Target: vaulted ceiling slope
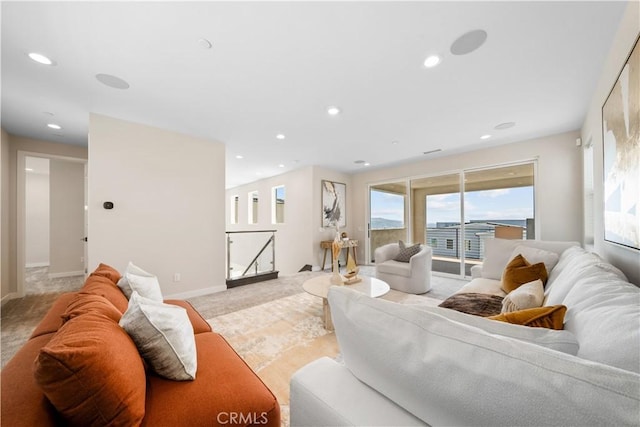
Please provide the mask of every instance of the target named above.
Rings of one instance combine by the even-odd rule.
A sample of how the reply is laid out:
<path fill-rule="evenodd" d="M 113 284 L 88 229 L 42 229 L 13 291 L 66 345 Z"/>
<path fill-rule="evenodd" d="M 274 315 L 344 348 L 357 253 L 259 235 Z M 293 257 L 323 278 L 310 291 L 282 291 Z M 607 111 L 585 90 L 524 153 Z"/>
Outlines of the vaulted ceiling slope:
<path fill-rule="evenodd" d="M 93 112 L 223 142 L 227 147 L 227 188 L 309 165 L 317 165 L 347 172 L 400 163 L 440 148 L 443 154 L 512 142 L 580 128 L 626 3 L 609 1 L 531 2 L 386 2 L 2 2 L 2 126 L 9 134 L 86 146 L 89 112 Z M 461 55 L 450 52 L 455 40 L 476 29 L 486 32 L 486 40 L 474 51 Z M 95 77 L 100 74 L 121 78 L 128 89 L 108 87 Z M 51 58 L 55 65 L 36 64 L 27 55 L 36 52 Z M 427 68 L 423 61 L 434 53 L 442 60 L 436 67 Z M 339 107 L 337 116 L 326 113 L 329 106 Z M 498 124 L 514 122 L 515 126 L 495 130 Z M 57 123 L 61 130 L 46 127 Z"/>

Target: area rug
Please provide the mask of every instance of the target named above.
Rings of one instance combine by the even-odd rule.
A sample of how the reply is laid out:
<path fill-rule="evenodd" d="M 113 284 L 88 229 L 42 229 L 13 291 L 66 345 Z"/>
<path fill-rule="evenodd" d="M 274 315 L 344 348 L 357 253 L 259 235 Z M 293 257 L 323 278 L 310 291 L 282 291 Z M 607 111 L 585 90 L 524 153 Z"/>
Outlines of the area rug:
<path fill-rule="evenodd" d="M 207 319 L 216 333 L 220 333 L 272 391 L 281 405 L 282 426 L 289 426 L 289 384 L 291 376 L 303 366 L 323 356 L 334 358 L 338 356 L 339 349 L 335 334 L 324 329 L 322 321 L 322 303 L 320 298 L 304 293 L 300 293 L 268 302 L 264 304 Z M 437 306 L 442 300 L 427 297 L 410 295 L 392 290 L 381 298 L 403 304 Z"/>
<path fill-rule="evenodd" d="M 208 320 L 215 332 L 220 333 L 272 391 L 277 398 L 281 406 L 282 422 L 283 426 L 289 425 L 289 380 L 294 372 L 315 359 L 325 356 L 335 358 L 338 354 L 338 347 L 335 334 L 324 329 L 321 322 L 322 308 L 321 299 L 305 293 L 301 293 L 272 301 L 261 305 L 219 316 Z"/>

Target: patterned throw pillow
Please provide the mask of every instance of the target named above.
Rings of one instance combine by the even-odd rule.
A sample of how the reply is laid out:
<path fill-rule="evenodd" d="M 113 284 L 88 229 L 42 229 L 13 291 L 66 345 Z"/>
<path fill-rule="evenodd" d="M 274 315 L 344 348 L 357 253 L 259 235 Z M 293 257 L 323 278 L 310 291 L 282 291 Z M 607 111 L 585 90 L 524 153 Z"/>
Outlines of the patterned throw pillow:
<path fill-rule="evenodd" d="M 398 242 L 400 250 L 398 254 L 394 259 L 395 261 L 408 263 L 411 257 L 418 253 L 420 250 L 420 244 L 416 244 L 410 247 L 406 247 L 404 242 L 401 240 Z"/>

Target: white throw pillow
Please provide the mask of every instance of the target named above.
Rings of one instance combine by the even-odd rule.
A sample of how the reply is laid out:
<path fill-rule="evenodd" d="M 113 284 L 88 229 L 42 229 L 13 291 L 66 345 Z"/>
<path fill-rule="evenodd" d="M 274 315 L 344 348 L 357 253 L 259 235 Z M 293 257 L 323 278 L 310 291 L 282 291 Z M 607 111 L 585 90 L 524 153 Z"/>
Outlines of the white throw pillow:
<path fill-rule="evenodd" d="M 157 374 L 172 380 L 191 380 L 195 379 L 197 367 L 197 360 L 194 331 L 185 309 L 179 306 L 161 303 L 141 296 L 134 290 L 130 298 L 128 308 L 122 317 L 119 323 L 133 339 L 141 355 Z"/>
<path fill-rule="evenodd" d="M 639 374 L 583 359 L 529 343 L 489 333 L 473 326 L 452 320 L 438 314 L 409 309 L 397 303 L 371 298 L 345 287 L 332 287 L 328 294 L 336 335 L 346 366 L 360 380 L 430 425 L 635 425 L 640 408 Z"/>
<path fill-rule="evenodd" d="M 517 245 L 511 254 L 509 261 L 513 260 L 516 256 L 520 254 L 531 264 L 544 263 L 547 273 L 549 275 L 558 262 L 559 258 L 558 254 L 554 252 L 536 248 L 523 245 Z"/>
<path fill-rule="evenodd" d="M 495 238 L 491 239 L 484 239 L 484 256 L 482 270 L 481 274 L 483 278 L 498 280 L 501 280 L 503 272 L 510 259 L 509 257 L 513 250 L 522 240 L 512 240 Z"/>
<path fill-rule="evenodd" d="M 156 276 L 149 273 L 130 262 L 129 263 L 124 274 L 118 282 L 117 285 L 123 292 L 127 298 L 130 298 L 133 291 L 137 292 L 142 296 L 159 302 L 163 302 L 163 298 L 158 280 Z"/>
<path fill-rule="evenodd" d="M 544 286 L 541 280 L 539 279 L 534 281 L 523 284 L 511 292 L 503 299 L 501 312 L 503 313 L 516 311 L 531 308 L 540 307 L 543 305 L 544 297 Z"/>

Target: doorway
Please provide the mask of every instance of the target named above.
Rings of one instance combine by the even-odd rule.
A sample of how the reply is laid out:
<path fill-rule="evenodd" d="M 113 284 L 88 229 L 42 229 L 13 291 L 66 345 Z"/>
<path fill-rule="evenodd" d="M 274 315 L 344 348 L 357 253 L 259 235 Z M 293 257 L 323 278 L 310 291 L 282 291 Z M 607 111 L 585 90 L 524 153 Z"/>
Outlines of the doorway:
<path fill-rule="evenodd" d="M 18 292 L 19 296 L 34 294 L 71 291 L 79 289 L 83 284 L 86 270 L 85 263 L 85 203 L 86 195 L 85 160 L 20 152 L 18 162 Z"/>

